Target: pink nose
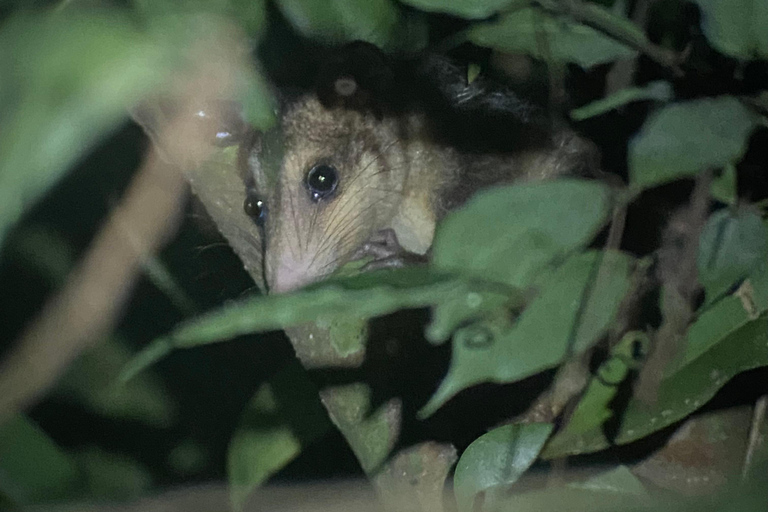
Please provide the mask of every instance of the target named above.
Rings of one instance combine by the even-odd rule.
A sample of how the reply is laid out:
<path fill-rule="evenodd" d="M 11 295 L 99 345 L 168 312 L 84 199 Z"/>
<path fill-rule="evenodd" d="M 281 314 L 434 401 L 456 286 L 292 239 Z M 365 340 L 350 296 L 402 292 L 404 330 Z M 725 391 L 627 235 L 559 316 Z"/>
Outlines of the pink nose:
<path fill-rule="evenodd" d="M 315 279 L 305 266 L 285 259 L 278 263 L 277 267 L 273 272 L 267 271 L 267 279 L 270 293 L 284 293 L 295 290 L 314 281 Z"/>

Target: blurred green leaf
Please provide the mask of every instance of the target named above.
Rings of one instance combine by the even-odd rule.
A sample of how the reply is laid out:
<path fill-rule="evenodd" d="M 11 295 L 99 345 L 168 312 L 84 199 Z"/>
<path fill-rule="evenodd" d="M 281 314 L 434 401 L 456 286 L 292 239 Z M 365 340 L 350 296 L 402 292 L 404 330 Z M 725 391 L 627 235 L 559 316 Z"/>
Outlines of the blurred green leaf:
<path fill-rule="evenodd" d="M 277 5 L 285 17 L 305 36 L 336 44 L 360 40 L 369 42 L 386 51 L 403 50 L 417 50 L 426 46 L 427 28 L 423 18 L 417 15 L 404 16 L 400 7 L 393 0 L 276 0 Z"/>
<path fill-rule="evenodd" d="M 573 482 L 563 486 L 548 486 L 544 489 L 528 492 L 503 495 L 493 505 L 493 510 L 500 512 L 537 512 L 545 510 L 565 510 L 573 512 L 618 511 L 662 510 L 667 511 L 680 509 L 680 507 L 673 507 L 651 498 L 640 481 L 624 465 L 594 476 L 583 482 Z"/>
<path fill-rule="evenodd" d="M 192 13 L 203 13 L 226 17 L 232 21 L 240 24 L 246 34 L 250 37 L 258 40 L 265 34 L 267 23 L 266 0 L 133 0 L 133 4 L 136 10 L 148 17 L 154 18 L 169 15 L 188 15 Z"/>
<path fill-rule="evenodd" d="M 754 115 L 735 98 L 727 96 L 716 98 L 705 98 L 669 105 L 654 113 L 645 123 L 639 134 L 629 144 L 629 171 L 631 184 L 637 187 L 647 188 L 676 179 L 697 174 L 706 169 L 716 169 L 737 161 L 746 149 L 748 138 L 756 123 Z"/>
<path fill-rule="evenodd" d="M 727 291 L 736 283 L 743 279 L 759 265 L 768 259 L 768 230 L 757 212 L 747 208 L 730 209 L 726 208 L 713 213 L 708 220 L 700 236 L 697 263 L 699 279 L 706 291 L 706 302 L 710 303 Z"/>
<path fill-rule="evenodd" d="M 633 87 L 620 90 L 605 98 L 595 101 L 584 106 L 571 111 L 570 115 L 573 120 L 578 121 L 601 115 L 612 110 L 633 102 L 647 100 L 653 100 L 663 102 L 671 100 L 673 96 L 673 92 L 671 84 L 665 81 L 655 81 L 649 83 L 643 87 Z"/>
<path fill-rule="evenodd" d="M 768 58 L 768 4 L 763 0 L 694 0 L 702 10 L 702 27 L 707 38 L 717 50 L 727 55 L 746 60 Z"/>
<path fill-rule="evenodd" d="M 231 498 L 237 509 L 242 507 L 250 493 L 297 456 L 303 448 L 315 441 L 331 429 L 332 425 L 318 398 L 318 389 L 308 378 L 306 372 L 297 361 L 293 360 L 279 371 L 266 383 L 261 385 L 249 403 L 241 419 L 240 424 L 231 441 L 228 452 L 228 469 Z"/>
<path fill-rule="evenodd" d="M 508 312 L 501 309 L 495 318 L 468 326 L 454 333 L 451 364 L 446 376 L 438 389 L 419 413 L 423 417 L 430 414 L 461 390 L 483 382 L 507 383 L 516 381 L 556 365 L 568 357 L 587 349 L 605 332 L 629 286 L 629 276 L 633 259 L 621 253 L 591 251 L 572 256 L 560 267 L 545 274 L 534 287 L 538 294 L 516 319 L 512 320 Z"/>
<path fill-rule="evenodd" d="M 735 165 L 731 163 L 725 165 L 721 173 L 713 179 L 710 191 L 712 198 L 727 205 L 734 205 L 737 201 L 738 197 L 737 192 L 737 173 Z"/>
<path fill-rule="evenodd" d="M 480 19 L 487 18 L 499 12 L 511 9 L 515 9 L 532 4 L 534 0 L 476 0 L 466 1 L 444 0 L 403 0 L 404 3 L 425 11 L 445 13 L 468 19 Z"/>
<path fill-rule="evenodd" d="M 164 356 L 175 348 L 184 348 L 221 341 L 241 335 L 255 332 L 281 329 L 314 321 L 329 325 L 338 319 L 351 319 L 381 316 L 401 309 L 424 307 L 438 303 L 462 285 L 460 280 L 449 274 L 425 268 L 402 268 L 371 272 L 352 277 L 333 279 L 317 284 L 295 293 L 254 297 L 201 316 L 177 328 L 168 336 L 155 340 L 141 352 L 122 370 L 121 379 L 126 380 Z M 483 285 L 478 283 L 478 289 L 483 291 Z"/>
<path fill-rule="evenodd" d="M 146 493 L 151 488 L 152 480 L 149 469 L 138 462 L 125 456 L 107 452 L 100 448 L 94 446 L 77 453 L 75 457 L 83 473 L 89 499 L 111 500 L 136 498 Z"/>
<path fill-rule="evenodd" d="M 524 53 L 545 61 L 572 62 L 586 68 L 635 55 L 636 51 L 590 27 L 574 21 L 567 17 L 560 17 L 538 8 L 532 7 L 522 9 L 503 15 L 500 20 L 490 23 L 475 24 L 468 29 L 467 35 L 469 40 L 478 45 L 509 53 Z M 627 20 L 622 19 L 623 25 L 629 30 L 637 32 L 637 28 Z"/>
<path fill-rule="evenodd" d="M 529 285 L 533 277 L 553 260 L 586 245 L 605 221 L 609 207 L 609 193 L 607 187 L 595 181 L 564 179 L 554 181 L 523 184 L 497 188 L 478 194 L 463 207 L 447 216 L 438 228 L 433 247 L 433 261 L 437 268 L 498 282 L 521 289 Z"/>
<path fill-rule="evenodd" d="M 73 14 L 57 13 L 34 16 L 17 16 L 7 21 L 0 30 L 0 47 L 14 50 L 0 53 L 0 124 L 3 128 L 0 138 L 0 243 L 8 229 L 75 161 L 126 117 L 125 109 L 158 83 L 167 71 L 167 49 L 159 46 L 136 30 L 129 17 L 114 11 L 101 10 L 99 14 Z"/>
<path fill-rule="evenodd" d="M 595 428 L 575 439 L 569 454 L 587 453 L 604 449 L 615 444 L 619 445 L 629 443 L 666 427 L 686 417 L 709 401 L 722 386 L 738 373 L 755 368 L 768 365 L 768 322 L 764 316 L 757 320 L 750 321 L 726 336 L 663 380 L 660 387 L 656 403 L 650 406 L 632 397 L 623 413 L 621 424 L 615 437 L 609 440 L 601 428 Z M 692 334 L 689 332 L 689 343 L 693 343 Z"/>
<path fill-rule="evenodd" d="M 139 421 L 158 427 L 170 427 L 176 416 L 176 405 L 169 395 L 164 384 L 156 375 L 144 374 L 128 383 L 122 384 L 116 382 L 116 378 L 123 366 L 130 360 L 132 355 L 121 338 L 110 337 L 82 353 L 70 366 L 55 388 L 54 393 L 80 404 L 87 409 L 105 417 L 119 419 Z"/>
<path fill-rule="evenodd" d="M 515 482 L 533 463 L 552 430 L 552 424 L 533 423 L 521 425 L 508 425 L 497 428 L 473 441 L 462 455 L 457 464 L 454 479 L 454 490 L 459 510 L 465 512 L 475 511 L 474 504 L 477 494 L 500 486 L 507 486 Z"/>
<path fill-rule="evenodd" d="M 72 496 L 78 492 L 79 476 L 77 464 L 69 455 L 65 453 L 36 425 L 24 416 L 16 415 L 5 420 L 0 426 L 0 494 L 7 497 L 18 506 L 44 502 Z"/>

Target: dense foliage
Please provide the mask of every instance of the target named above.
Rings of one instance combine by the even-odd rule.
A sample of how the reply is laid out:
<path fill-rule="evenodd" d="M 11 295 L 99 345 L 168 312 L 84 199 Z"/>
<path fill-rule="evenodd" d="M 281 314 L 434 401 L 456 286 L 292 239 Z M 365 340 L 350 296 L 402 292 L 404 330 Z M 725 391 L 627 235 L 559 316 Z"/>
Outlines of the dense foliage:
<path fill-rule="evenodd" d="M 651 490 L 668 479 L 719 478 L 718 493 L 760 471 L 768 460 L 764 439 L 766 388 L 746 389 L 768 362 L 768 225 L 765 220 L 768 93 L 768 3 L 761 0 L 601 0 L 370 0 L 134 1 L 126 4 L 74 0 L 57 4 L 16 2 L 0 9 L 0 261 L 6 353 L 49 291 L 59 287 L 114 198 L 134 171 L 143 140 L 135 126 L 125 126 L 129 110 L 155 93 L 175 91 L 174 79 L 195 66 L 195 47 L 217 44 L 216 34 L 241 33 L 238 49 L 262 63 L 236 71 L 232 92 L 252 126 L 265 129 L 274 122 L 274 102 L 266 78 L 279 75 L 280 47 L 319 47 L 363 39 L 401 56 L 435 48 L 467 61 L 469 72 L 505 74 L 510 83 L 545 84 L 552 110 L 560 110 L 603 150 L 606 180 L 569 179 L 496 188 L 479 194 L 439 224 L 428 266 L 360 273 L 354 269 L 290 295 L 241 294 L 252 286 L 230 252 L 202 263 L 205 273 L 229 272 L 219 281 L 201 282 L 188 269 L 195 247 L 217 239 L 210 224 L 187 222 L 168 250 L 142 264 L 143 280 L 118 329 L 78 357 L 37 408 L 0 412 L 0 504 L 22 506 L 49 501 L 140 496 L 159 486 L 222 477 L 225 442 L 228 478 L 235 508 L 270 477 L 348 474 L 349 459 L 324 473 L 295 466 L 350 458 L 334 429 L 338 428 L 366 475 L 396 504 L 398 449 L 411 458 L 410 470 L 439 490 L 459 448 L 452 485 L 458 511 L 660 507 Z M 737 439 L 736 464 L 712 460 L 649 476 L 648 467 L 671 454 L 660 452 L 678 426 L 725 431 Z M 283 337 L 252 334 L 287 329 L 305 366 L 314 366 L 300 345 L 307 324 L 328 333 L 319 342 L 339 360 L 369 351 L 361 369 L 307 371 L 296 363 Z M 569 483 L 509 493 L 533 464 Z M 227 355 L 205 345 L 242 336 L 257 347 Z M 378 328 L 403 357 L 382 363 L 374 344 Z M 715 408 L 754 405 L 751 427 L 740 430 L 742 414 L 713 416 Z M 556 470 L 568 456 L 578 465 L 601 464 L 588 478 Z M 235 151 L 215 148 L 203 169 L 234 165 Z M 692 449 L 717 455 L 722 438 L 709 433 Z M 391 382 L 414 370 L 424 374 L 399 387 Z M 65 211 L 94 201 L 100 204 L 80 216 Z M 428 307 L 429 322 L 404 312 Z M 71 432 L 101 428 L 113 434 L 102 436 Z M 439 440 L 438 456 L 418 446 Z M 57 426 L 73 414 L 81 419 L 70 428 Z M 195 425 L 196 413 L 207 414 L 209 426 Z M 753 495 L 742 493 L 745 510 Z"/>

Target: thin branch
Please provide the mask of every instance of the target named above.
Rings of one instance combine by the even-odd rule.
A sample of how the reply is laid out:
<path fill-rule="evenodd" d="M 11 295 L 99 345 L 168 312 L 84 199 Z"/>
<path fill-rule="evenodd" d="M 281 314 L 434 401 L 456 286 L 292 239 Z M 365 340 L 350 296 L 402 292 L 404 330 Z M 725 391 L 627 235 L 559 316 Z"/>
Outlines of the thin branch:
<path fill-rule="evenodd" d="M 666 369 L 677 357 L 680 351 L 684 335 L 693 317 L 695 296 L 699 288 L 696 263 L 700 234 L 706 221 L 709 207 L 709 192 L 712 179 L 711 169 L 697 175 L 696 183 L 688 207 L 674 216 L 667 227 L 663 244 L 659 252 L 659 275 L 662 285 L 662 322 L 654 337 L 650 353 L 640 373 L 635 390 L 635 395 L 642 401 L 649 404 L 655 403 L 658 391 Z"/>
<path fill-rule="evenodd" d="M 768 410 L 768 395 L 762 395 L 756 402 L 753 411 L 752 421 L 750 429 L 748 446 L 745 455 L 742 471 L 742 479 L 746 480 L 749 476 L 756 451 L 760 448 L 763 443 L 763 439 L 761 433 L 764 427 L 766 420 L 766 413 Z"/>
<path fill-rule="evenodd" d="M 78 355 L 108 333 L 119 318 L 121 312 L 140 273 L 143 260 L 163 243 L 176 229 L 180 220 L 185 188 L 184 176 L 162 163 L 153 153 L 136 175 L 124 198 L 96 237 L 89 251 L 73 273 L 64 287 L 44 308 L 22 335 L 11 354 L 0 365 L 0 415 L 9 414 L 26 406 L 47 389 Z"/>

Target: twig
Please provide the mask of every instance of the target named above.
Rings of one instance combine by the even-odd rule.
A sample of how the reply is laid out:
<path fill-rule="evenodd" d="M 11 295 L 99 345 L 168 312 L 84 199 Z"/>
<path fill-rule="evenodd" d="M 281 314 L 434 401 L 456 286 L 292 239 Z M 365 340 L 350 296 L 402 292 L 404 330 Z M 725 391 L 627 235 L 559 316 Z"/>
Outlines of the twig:
<path fill-rule="evenodd" d="M 606 96 L 628 87 L 632 84 L 632 79 L 636 71 L 638 60 L 636 56 L 628 59 L 617 61 L 606 76 Z M 635 3 L 631 18 L 632 22 L 645 32 L 649 10 L 657 0 L 639 0 Z"/>
<path fill-rule="evenodd" d="M 666 229 L 666 240 L 659 252 L 659 270 L 662 286 L 662 322 L 654 337 L 650 353 L 647 360 L 640 373 L 635 390 L 635 396 L 647 404 L 655 403 L 659 387 L 667 367 L 677 356 L 681 348 L 681 340 L 693 317 L 695 296 L 699 288 L 697 276 L 697 256 L 699 237 L 707 218 L 709 203 L 709 193 L 712 176 L 711 169 L 698 175 L 688 208 L 673 217 Z"/>
<path fill-rule="evenodd" d="M 0 415 L 9 414 L 27 405 L 48 388 L 79 353 L 93 344 L 109 331 L 117 320 L 135 282 L 140 273 L 143 259 L 163 243 L 178 225 L 185 188 L 184 177 L 152 154 L 138 172 L 120 205 L 114 211 L 95 239 L 89 251 L 73 273 L 64 287 L 44 308 L 22 335 L 11 354 L 0 365 Z"/>
<path fill-rule="evenodd" d="M 748 446 L 745 455 L 742 471 L 742 479 L 745 480 L 748 478 L 752 465 L 755 453 L 759 449 L 762 444 L 762 439 L 761 432 L 764 426 L 766 419 L 766 413 L 768 410 L 768 395 L 763 395 L 757 399 L 753 411 L 752 421 L 750 429 Z"/>

